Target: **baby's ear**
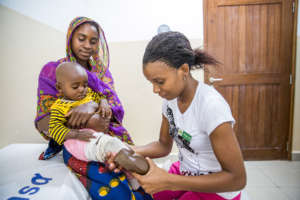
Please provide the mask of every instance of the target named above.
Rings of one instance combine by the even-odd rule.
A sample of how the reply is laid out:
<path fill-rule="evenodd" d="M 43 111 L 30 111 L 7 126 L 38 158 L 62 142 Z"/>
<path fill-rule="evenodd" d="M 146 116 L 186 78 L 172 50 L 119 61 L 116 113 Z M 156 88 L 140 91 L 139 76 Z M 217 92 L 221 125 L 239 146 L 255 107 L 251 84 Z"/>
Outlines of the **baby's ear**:
<path fill-rule="evenodd" d="M 56 89 L 58 90 L 59 94 L 62 94 L 62 87 L 60 82 L 57 82 L 56 85 Z"/>

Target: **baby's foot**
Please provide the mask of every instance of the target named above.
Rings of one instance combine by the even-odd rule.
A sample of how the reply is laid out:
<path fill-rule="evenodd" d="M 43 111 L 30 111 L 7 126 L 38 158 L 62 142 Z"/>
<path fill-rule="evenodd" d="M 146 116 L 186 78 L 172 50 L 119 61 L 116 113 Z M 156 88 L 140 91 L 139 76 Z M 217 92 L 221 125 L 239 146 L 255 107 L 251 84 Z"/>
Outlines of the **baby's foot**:
<path fill-rule="evenodd" d="M 149 169 L 149 165 L 146 159 L 143 157 L 134 153 L 134 151 L 130 149 L 128 149 L 122 148 L 117 154 L 115 158 L 115 162 L 127 170 L 131 172 L 134 172 L 143 175 L 147 173 Z"/>

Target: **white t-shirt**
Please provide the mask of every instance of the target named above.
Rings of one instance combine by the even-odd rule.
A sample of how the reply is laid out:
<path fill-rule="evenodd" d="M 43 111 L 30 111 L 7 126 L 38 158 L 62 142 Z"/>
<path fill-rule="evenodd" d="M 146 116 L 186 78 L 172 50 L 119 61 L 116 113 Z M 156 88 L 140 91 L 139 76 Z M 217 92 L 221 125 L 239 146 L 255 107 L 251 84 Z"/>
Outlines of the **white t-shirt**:
<path fill-rule="evenodd" d="M 209 136 L 218 126 L 226 122 L 230 122 L 233 125 L 235 121 L 231 113 L 230 107 L 224 98 L 212 87 L 199 82 L 193 99 L 187 110 L 182 114 L 178 107 L 177 98 L 169 101 L 165 100 L 163 102 L 163 114 L 169 120 L 170 134 L 176 142 L 179 151 L 180 169 L 181 175 L 198 176 L 221 171 L 221 167 L 216 157 L 212 148 Z M 228 192 L 224 193 L 217 193 L 227 199 L 233 198 L 240 192 Z"/>

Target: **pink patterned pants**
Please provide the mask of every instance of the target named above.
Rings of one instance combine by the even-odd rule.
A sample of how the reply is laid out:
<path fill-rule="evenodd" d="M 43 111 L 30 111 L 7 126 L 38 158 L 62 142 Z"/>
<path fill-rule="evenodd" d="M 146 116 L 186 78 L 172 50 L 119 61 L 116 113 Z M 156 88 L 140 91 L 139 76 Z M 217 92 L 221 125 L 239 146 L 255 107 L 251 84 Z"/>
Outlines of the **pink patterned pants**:
<path fill-rule="evenodd" d="M 153 198 L 156 200 L 171 200 L 175 199 L 182 200 L 227 200 L 215 193 L 204 193 L 200 192 L 184 191 L 174 191 L 166 190 L 164 191 L 163 191 L 153 194 Z M 180 175 L 180 169 L 179 171 L 180 162 L 178 161 L 174 163 L 173 163 L 168 172 L 174 174 Z M 240 194 L 231 200 L 240 200 L 241 194 Z"/>

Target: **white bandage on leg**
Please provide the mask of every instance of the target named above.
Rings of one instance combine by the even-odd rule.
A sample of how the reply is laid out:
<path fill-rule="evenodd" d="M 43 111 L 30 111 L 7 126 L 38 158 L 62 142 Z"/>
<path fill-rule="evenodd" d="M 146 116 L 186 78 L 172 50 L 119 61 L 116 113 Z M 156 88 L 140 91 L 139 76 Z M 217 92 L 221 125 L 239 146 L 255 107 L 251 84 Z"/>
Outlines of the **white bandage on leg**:
<path fill-rule="evenodd" d="M 121 149 L 126 148 L 124 149 L 129 149 L 129 147 L 122 142 L 122 141 L 115 137 L 105 134 L 101 132 L 95 132 L 93 135 L 97 138 L 90 139 L 90 142 L 87 143 L 85 147 L 85 154 L 88 160 L 91 161 L 97 161 L 104 162 L 105 160 L 106 153 L 111 152 L 116 153 L 120 151 Z M 140 186 L 138 182 L 129 172 L 125 172 L 125 174 L 129 183 L 133 190 L 137 190 Z"/>
<path fill-rule="evenodd" d="M 104 162 L 105 161 L 105 157 L 108 152 L 114 152 L 112 153 L 118 152 L 123 148 L 129 149 L 128 148 L 122 141 L 115 137 L 105 134 L 101 132 L 97 132 L 93 134 L 96 138 L 90 140 L 90 141 L 86 146 L 85 150 L 85 154 L 88 160 Z"/>
<path fill-rule="evenodd" d="M 128 148 L 122 141 L 115 137 L 109 136 L 111 135 L 106 135 L 104 134 L 99 140 L 97 146 L 97 150 L 96 155 L 97 159 L 101 162 L 103 162 L 105 161 L 105 157 L 108 152 L 110 152 L 114 153 L 118 152 L 122 149 L 124 148 Z"/>
<path fill-rule="evenodd" d="M 98 141 L 101 137 L 102 136 L 105 134 L 101 132 L 96 132 L 92 134 L 96 137 L 94 138 L 89 140 L 91 141 L 87 143 L 85 148 L 85 152 L 86 158 L 90 161 L 98 161 L 96 155 L 97 149 L 97 145 Z"/>

